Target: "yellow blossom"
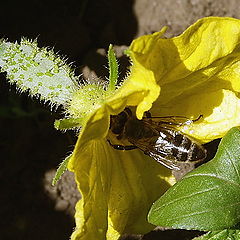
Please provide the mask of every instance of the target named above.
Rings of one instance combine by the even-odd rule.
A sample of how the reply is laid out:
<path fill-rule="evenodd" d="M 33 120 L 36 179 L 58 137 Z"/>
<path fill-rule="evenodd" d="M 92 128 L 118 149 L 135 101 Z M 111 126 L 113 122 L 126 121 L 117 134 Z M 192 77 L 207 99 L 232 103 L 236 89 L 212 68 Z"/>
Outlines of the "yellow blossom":
<path fill-rule="evenodd" d="M 182 35 L 169 39 L 162 38 L 165 29 L 154 34 L 141 37 L 133 41 L 128 52 L 132 62 L 130 74 L 120 89 L 117 90 L 114 96 L 106 98 L 90 116 L 81 132 L 68 166 L 70 170 L 74 172 L 82 198 L 76 206 L 76 228 L 72 236 L 72 240 L 116 240 L 125 233 L 145 233 L 155 227 L 147 222 L 147 214 L 153 202 L 162 195 L 174 181 L 170 171 L 145 155 L 140 150 L 124 151 L 118 151 L 112 148 L 106 141 L 109 129 L 109 123 L 110 115 L 117 115 L 127 106 L 136 107 L 136 116 L 141 119 L 145 111 L 150 110 L 154 116 L 183 116 L 193 119 L 203 116 L 199 121 L 180 129 L 204 143 L 223 136 L 230 128 L 240 124 L 240 102 L 239 98 L 240 82 L 240 20 L 229 18 L 208 17 L 200 20 L 191 26 Z"/>

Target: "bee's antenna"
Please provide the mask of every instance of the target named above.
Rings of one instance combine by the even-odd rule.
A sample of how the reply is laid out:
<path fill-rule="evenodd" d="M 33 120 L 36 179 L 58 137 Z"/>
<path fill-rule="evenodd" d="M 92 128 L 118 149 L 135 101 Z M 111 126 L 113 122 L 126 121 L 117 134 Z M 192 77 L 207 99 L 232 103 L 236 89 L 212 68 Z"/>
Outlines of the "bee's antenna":
<path fill-rule="evenodd" d="M 202 117 L 203 119 L 203 114 L 199 115 L 197 119 L 193 119 L 192 122 L 195 122 L 201 119 Z"/>
<path fill-rule="evenodd" d="M 130 110 L 131 109 L 127 107 L 123 110 L 126 112 L 128 116 L 132 116 L 132 111 Z"/>

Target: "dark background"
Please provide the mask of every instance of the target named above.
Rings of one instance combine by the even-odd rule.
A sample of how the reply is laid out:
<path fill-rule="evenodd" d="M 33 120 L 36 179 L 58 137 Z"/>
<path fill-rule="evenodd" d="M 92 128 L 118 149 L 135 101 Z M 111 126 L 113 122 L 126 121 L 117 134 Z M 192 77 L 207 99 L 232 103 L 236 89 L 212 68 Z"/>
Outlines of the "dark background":
<path fill-rule="evenodd" d="M 130 0 L 60 0 L 56 1 L 46 0 L 15 1 L 2 1 L 0 11 L 0 38 L 4 38 L 10 41 L 19 41 L 23 35 L 30 39 L 38 39 L 39 46 L 50 46 L 62 55 L 68 57 L 68 61 L 74 63 L 76 74 L 80 74 L 86 66 L 98 76 L 104 78 L 107 74 L 106 70 L 107 60 L 97 49 L 107 49 L 110 43 L 121 46 L 130 44 L 133 39 L 140 35 L 157 31 L 165 25 L 169 26 L 168 37 L 178 34 L 200 17 L 213 15 L 239 17 L 239 2 L 234 0 L 227 1 L 187 0 L 178 1 Z M 32 100 L 25 94 L 16 93 L 15 87 L 8 84 L 4 72 L 0 76 L 0 141 L 1 157 L 0 180 L 1 191 L 0 196 L 0 238 L 6 240 L 28 240 L 32 239 L 39 240 L 47 239 L 52 240 L 68 240 L 74 226 L 73 216 L 73 206 L 79 196 L 66 197 L 61 193 L 64 188 L 65 196 L 72 196 L 71 194 L 66 194 L 68 190 L 74 191 L 75 186 L 73 182 L 68 185 L 62 181 L 61 186 L 53 188 L 49 184 L 57 166 L 62 160 L 73 148 L 76 138 L 73 132 L 62 133 L 54 129 L 53 124 L 55 119 L 61 118 L 61 111 L 60 107 L 56 112 L 50 112 L 50 107 Z M 196 233 L 181 231 L 165 231 L 164 233 L 154 232 L 147 235 L 142 239 L 191 239 Z"/>
<path fill-rule="evenodd" d="M 61 205 L 62 195 L 60 191 L 61 187 L 51 189 L 50 182 L 53 175 L 51 170 L 56 168 L 69 151 L 73 149 L 76 138 L 73 132 L 63 134 L 53 128 L 54 119 L 61 118 L 61 108 L 56 112 L 50 112 L 50 107 L 32 100 L 25 94 L 16 93 L 15 86 L 11 86 L 7 83 L 4 72 L 0 76 L 0 139 L 1 157 L 0 180 L 1 187 L 0 202 L 0 238 L 6 240 L 15 239 L 34 240 L 51 239 L 65 240 L 70 237 L 74 224 L 72 211 L 67 211 L 68 207 L 66 201 Z M 76 74 L 80 74 L 86 61 L 90 70 L 95 70 L 100 75 L 104 77 L 106 70 L 105 66 L 107 62 L 106 58 L 96 52 L 98 48 L 108 48 L 109 43 L 120 45 L 129 45 L 136 32 L 137 22 L 132 11 L 132 1 L 116 1 L 60 0 L 56 1 L 36 0 L 29 1 L 2 1 L 0 11 L 0 38 L 4 38 L 10 41 L 19 41 L 23 35 L 31 40 L 37 38 L 40 47 L 53 46 L 55 51 L 68 58 L 68 62 L 73 62 Z"/>

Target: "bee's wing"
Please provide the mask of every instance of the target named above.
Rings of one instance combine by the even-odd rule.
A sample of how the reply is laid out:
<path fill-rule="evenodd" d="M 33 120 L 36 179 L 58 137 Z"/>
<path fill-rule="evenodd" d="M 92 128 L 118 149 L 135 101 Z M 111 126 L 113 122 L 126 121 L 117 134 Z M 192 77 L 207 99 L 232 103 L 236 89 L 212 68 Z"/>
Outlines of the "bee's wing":
<path fill-rule="evenodd" d="M 179 166 L 177 166 L 176 161 L 169 156 L 164 156 L 164 157 L 158 153 L 159 154 L 157 154 L 153 152 L 149 152 L 148 155 L 156 161 L 160 163 L 166 167 L 172 170 L 180 170 Z"/>
<path fill-rule="evenodd" d="M 164 156 L 158 153 L 155 153 L 150 151 L 149 150 L 148 155 L 151 157 L 156 161 L 160 163 L 166 167 L 172 170 L 180 170 L 179 166 L 177 165 L 175 160 L 169 156 Z"/>
<path fill-rule="evenodd" d="M 156 151 L 156 149 L 151 144 L 150 146 L 147 138 L 143 138 L 134 141 L 134 145 L 138 147 L 140 149 L 147 155 L 151 157 L 156 161 L 160 163 L 168 168 L 172 170 L 180 170 L 180 169 L 177 165 L 176 159 L 171 155 L 168 155 L 166 152 L 162 151 Z"/>

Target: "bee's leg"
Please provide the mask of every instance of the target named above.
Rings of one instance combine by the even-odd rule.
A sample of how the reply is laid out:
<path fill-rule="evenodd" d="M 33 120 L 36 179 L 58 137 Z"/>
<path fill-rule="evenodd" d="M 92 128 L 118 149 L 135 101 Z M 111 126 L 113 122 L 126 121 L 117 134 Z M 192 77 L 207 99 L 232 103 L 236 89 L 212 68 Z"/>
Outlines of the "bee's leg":
<path fill-rule="evenodd" d="M 132 145 L 126 145 L 128 146 L 120 145 L 116 145 L 111 143 L 110 140 L 107 140 L 111 147 L 112 147 L 117 150 L 132 150 L 138 148 L 136 146 Z"/>

